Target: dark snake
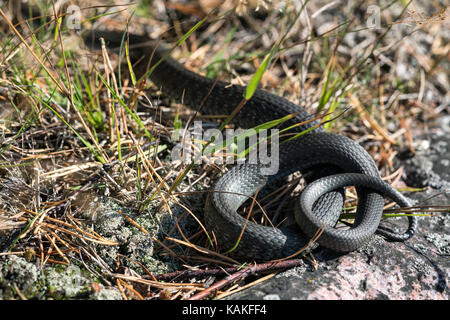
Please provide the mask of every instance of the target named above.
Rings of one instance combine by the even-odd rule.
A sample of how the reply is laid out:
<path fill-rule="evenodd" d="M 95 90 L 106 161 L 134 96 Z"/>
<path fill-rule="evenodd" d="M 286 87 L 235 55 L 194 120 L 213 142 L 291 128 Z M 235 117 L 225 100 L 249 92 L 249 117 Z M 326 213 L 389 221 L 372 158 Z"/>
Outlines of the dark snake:
<path fill-rule="evenodd" d="M 306 246 L 318 230 L 324 230 L 317 240 L 318 245 L 340 252 L 353 251 L 365 244 L 376 232 L 393 241 L 404 241 L 413 235 L 418 223 L 414 216 L 408 216 L 409 224 L 405 233 L 396 233 L 380 227 L 385 195 L 403 207 L 410 206 L 408 200 L 388 184 L 382 181 L 376 165 L 368 153 L 359 145 L 347 137 L 325 131 L 321 126 L 309 133 L 280 145 L 279 156 L 280 170 L 273 176 L 261 174 L 264 163 L 252 164 L 247 162 L 235 165 L 217 181 L 207 197 L 204 214 L 206 227 L 213 232 L 220 250 L 224 252 L 233 248 L 233 255 L 246 260 L 273 260 L 293 255 Z M 160 62 L 151 74 L 150 79 L 168 96 L 192 109 L 198 109 L 201 104 L 201 114 L 212 115 L 231 114 L 242 99 L 245 87 L 205 77 L 191 71 L 166 54 L 168 50 L 147 37 L 129 33 L 125 38 L 129 42 L 131 62 L 136 63 L 134 71 L 142 75 L 150 67 Z M 296 202 L 295 217 L 298 226 L 281 227 L 263 226 L 246 219 L 237 213 L 238 208 L 263 186 L 271 184 L 296 171 L 305 175 L 308 184 Z M 284 128 L 313 119 L 311 115 L 301 107 L 281 97 L 262 90 L 257 90 L 231 122 L 242 128 L 252 128 L 260 124 L 292 114 L 297 115 L 283 123 Z M 335 229 L 344 203 L 344 187 L 354 185 L 359 196 L 355 220 L 350 229 Z M 112 31 L 93 31 L 84 39 L 87 44 L 99 45 L 99 37 L 104 38 L 108 47 L 117 49 L 121 45 L 123 33 Z M 295 131 L 300 132 L 317 125 L 317 121 L 311 121 L 297 127 Z"/>

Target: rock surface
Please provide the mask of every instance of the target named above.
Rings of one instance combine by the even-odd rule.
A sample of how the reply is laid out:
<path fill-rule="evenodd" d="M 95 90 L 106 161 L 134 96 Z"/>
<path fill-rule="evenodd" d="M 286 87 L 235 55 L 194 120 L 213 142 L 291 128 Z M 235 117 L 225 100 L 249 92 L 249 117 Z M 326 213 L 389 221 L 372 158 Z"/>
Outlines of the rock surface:
<path fill-rule="evenodd" d="M 28 262 L 25 258 L 11 255 L 4 258 L 0 266 L 0 300 L 5 299 L 13 299 L 19 293 L 24 297 L 39 299 L 86 299 L 113 300 L 122 299 L 121 293 L 115 288 L 107 288 L 91 275 L 87 272 L 74 265 L 41 269 L 38 263 L 32 262 Z"/>

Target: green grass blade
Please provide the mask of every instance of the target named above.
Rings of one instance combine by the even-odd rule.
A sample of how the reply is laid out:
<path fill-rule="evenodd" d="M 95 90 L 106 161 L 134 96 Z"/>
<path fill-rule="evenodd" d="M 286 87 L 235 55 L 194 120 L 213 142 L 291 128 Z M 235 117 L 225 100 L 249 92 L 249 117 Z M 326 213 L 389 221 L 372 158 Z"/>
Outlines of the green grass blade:
<path fill-rule="evenodd" d="M 118 101 L 120 104 L 136 122 L 143 131 L 144 131 L 145 135 L 153 141 L 155 139 L 152 136 L 145 127 L 145 126 L 139 116 L 134 113 L 121 98 L 107 82 L 100 74 L 98 74 L 101 80 L 111 93 Z"/>
<path fill-rule="evenodd" d="M 258 68 L 250 81 L 244 93 L 244 99 L 248 101 L 249 100 L 250 100 L 257 88 L 263 75 L 267 68 L 271 59 L 273 54 L 273 50 L 271 50 L 262 63 Z"/>

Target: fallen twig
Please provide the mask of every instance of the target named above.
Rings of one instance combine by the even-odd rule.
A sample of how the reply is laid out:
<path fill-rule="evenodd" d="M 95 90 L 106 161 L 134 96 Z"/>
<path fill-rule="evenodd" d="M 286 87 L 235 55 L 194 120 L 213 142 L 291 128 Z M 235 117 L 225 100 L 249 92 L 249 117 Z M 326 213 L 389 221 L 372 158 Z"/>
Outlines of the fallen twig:
<path fill-rule="evenodd" d="M 282 261 L 257 264 L 249 267 L 246 267 L 228 276 L 224 279 L 218 282 L 206 289 L 196 294 L 187 300 L 200 300 L 207 297 L 212 294 L 215 294 L 218 290 L 227 285 L 238 280 L 242 280 L 251 275 L 263 272 L 277 271 L 290 268 L 301 265 L 304 261 L 300 259 L 291 259 Z"/>

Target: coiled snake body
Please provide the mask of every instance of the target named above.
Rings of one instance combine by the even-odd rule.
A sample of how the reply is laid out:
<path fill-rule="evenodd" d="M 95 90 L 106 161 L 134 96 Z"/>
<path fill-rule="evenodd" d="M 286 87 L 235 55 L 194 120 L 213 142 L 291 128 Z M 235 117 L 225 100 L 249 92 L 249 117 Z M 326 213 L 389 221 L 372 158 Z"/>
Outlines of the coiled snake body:
<path fill-rule="evenodd" d="M 262 175 L 260 169 L 265 165 L 245 163 L 236 165 L 219 179 L 209 194 L 205 208 L 205 221 L 207 228 L 213 231 L 222 252 L 234 247 L 233 254 L 247 260 L 269 260 L 282 258 L 294 254 L 304 247 L 320 228 L 325 228 L 317 241 L 321 245 L 334 250 L 344 252 L 355 250 L 366 242 L 376 231 L 391 240 L 402 241 L 412 236 L 417 226 L 416 218 L 410 216 L 408 230 L 402 234 L 395 233 L 379 228 L 385 195 L 396 201 L 401 206 L 409 206 L 408 201 L 397 191 L 382 181 L 375 163 L 365 150 L 350 139 L 333 133 L 328 133 L 320 127 L 307 134 L 279 146 L 279 172 L 272 176 Z M 191 108 L 196 109 L 202 104 L 202 114 L 216 115 L 231 114 L 243 97 L 244 87 L 210 79 L 190 71 L 170 57 L 166 57 L 155 69 L 150 77 L 167 95 Z M 256 224 L 237 214 L 237 209 L 261 187 L 295 171 L 312 174 L 309 183 L 297 201 L 295 217 L 299 227 L 275 228 Z M 284 127 L 311 120 L 312 116 L 299 106 L 283 98 L 258 89 L 254 95 L 232 121 L 237 126 L 248 128 L 295 113 L 295 117 L 285 122 Z M 167 51 L 160 47 L 156 48 L 156 42 L 145 37 L 129 34 L 130 54 L 132 62 L 139 61 L 135 71 L 144 73 L 151 57 L 151 66 L 161 59 Z M 351 228 L 344 230 L 335 229 L 344 202 L 343 187 L 354 184 L 358 195 L 358 204 L 355 222 Z M 85 39 L 87 44 L 97 42 L 101 36 L 110 47 L 119 47 L 123 34 L 119 32 L 103 31 L 93 31 Z M 297 127 L 296 131 L 303 131 L 318 123 L 312 121 Z M 244 225 L 245 229 L 240 238 Z"/>

